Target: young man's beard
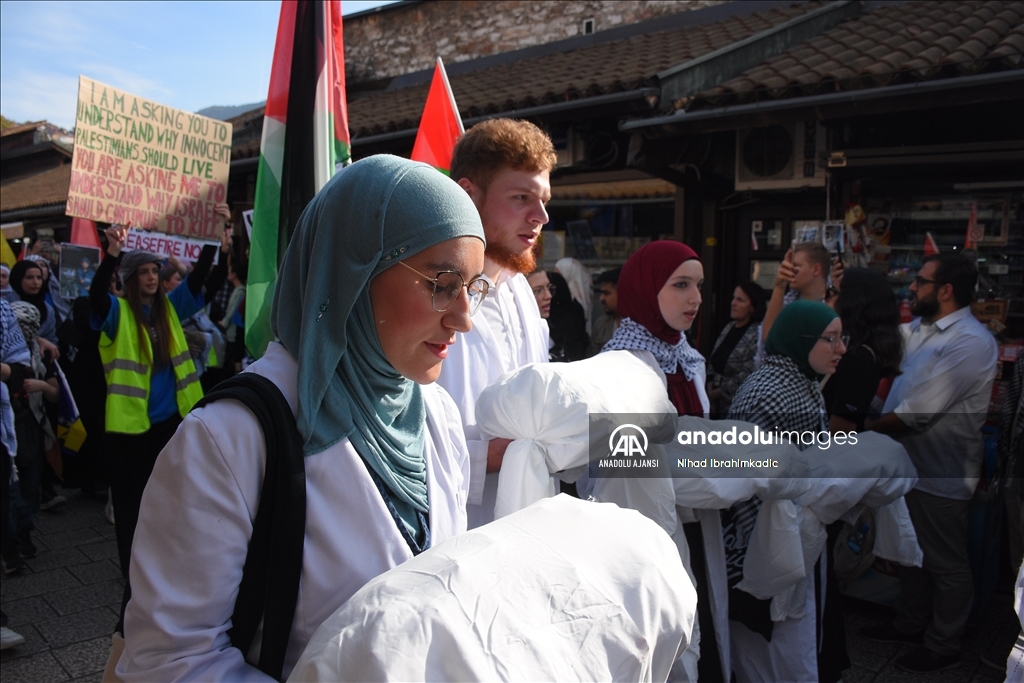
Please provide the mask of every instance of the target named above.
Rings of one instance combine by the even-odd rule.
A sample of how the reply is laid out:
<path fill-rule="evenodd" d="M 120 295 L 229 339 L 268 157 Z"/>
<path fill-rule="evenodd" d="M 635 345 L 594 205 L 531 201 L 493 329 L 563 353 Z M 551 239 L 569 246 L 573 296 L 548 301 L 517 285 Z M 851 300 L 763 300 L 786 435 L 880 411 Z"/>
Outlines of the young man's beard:
<path fill-rule="evenodd" d="M 533 272 L 536 267 L 536 258 L 532 248 L 516 253 L 497 243 L 489 243 L 485 250 L 485 257 L 496 263 L 501 267 L 514 273 L 528 274 Z"/>
<path fill-rule="evenodd" d="M 932 296 L 927 298 L 918 298 L 912 303 L 911 310 L 912 315 L 920 317 L 926 320 L 932 319 L 939 312 L 939 303 L 936 297 Z"/>

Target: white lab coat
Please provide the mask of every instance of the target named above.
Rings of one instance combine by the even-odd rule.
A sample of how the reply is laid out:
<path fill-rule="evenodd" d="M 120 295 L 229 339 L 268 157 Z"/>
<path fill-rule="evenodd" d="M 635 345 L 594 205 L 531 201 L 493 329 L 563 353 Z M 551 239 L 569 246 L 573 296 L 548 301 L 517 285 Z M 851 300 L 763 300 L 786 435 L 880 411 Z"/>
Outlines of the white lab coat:
<path fill-rule="evenodd" d="M 144 495 L 133 547 L 130 575 L 133 593 L 125 618 L 126 647 L 115 672 L 126 682 L 189 679 L 247 681 L 268 679 L 231 646 L 227 635 L 258 503 L 265 459 L 264 435 L 251 413 L 235 401 L 218 401 L 190 414 L 160 455 Z M 307 507 L 303 565 L 296 611 L 284 667 L 286 677 L 317 627 L 368 581 L 413 557 L 358 454 L 346 438 L 305 459 Z M 456 407 L 441 388 L 429 384 L 422 389 L 427 411 L 426 459 L 431 541 L 435 545 L 465 530 L 468 462 Z M 265 356 L 247 369 L 273 380 L 295 411 L 297 397 L 295 361 L 280 344 L 271 344 Z M 257 661 L 262 633 L 258 631 L 247 660 Z"/>
<path fill-rule="evenodd" d="M 514 367 L 505 367 L 502 354 L 498 350 L 500 344 L 504 344 L 505 330 L 493 329 L 485 317 L 478 312 L 473 318 L 472 331 L 458 336 L 457 342 L 449 348 L 449 357 L 443 362 L 441 373 L 437 383 L 445 388 L 455 402 L 461 415 L 470 462 L 470 483 L 467 509 L 470 528 L 475 528 L 494 520 L 493 512 L 497 490 L 497 474 L 486 475 L 488 439 L 498 435 L 482 435 L 478 426 L 476 416 L 476 401 L 485 388 Z M 511 277 L 501 285 L 512 295 L 499 298 L 505 314 L 518 316 L 525 334 L 524 353 L 529 362 L 547 362 L 549 345 L 547 323 L 540 316 L 533 293 L 525 276 L 518 274 Z M 488 297 L 498 294 L 493 291 Z"/>

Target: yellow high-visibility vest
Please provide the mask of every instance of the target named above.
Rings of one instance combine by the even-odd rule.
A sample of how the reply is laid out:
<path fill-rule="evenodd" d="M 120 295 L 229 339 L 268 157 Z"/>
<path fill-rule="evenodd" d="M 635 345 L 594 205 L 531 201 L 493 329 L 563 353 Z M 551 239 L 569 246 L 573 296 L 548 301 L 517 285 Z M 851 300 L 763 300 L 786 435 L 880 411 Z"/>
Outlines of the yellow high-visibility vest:
<path fill-rule="evenodd" d="M 115 433 L 140 434 L 150 430 L 148 403 L 152 366 L 145 358 L 152 358 L 153 350 L 148 334 L 144 335 L 146 354 L 139 345 L 136 319 L 125 299 L 118 298 L 119 317 L 115 340 L 102 333 L 99 350 L 107 382 L 106 430 Z M 170 355 L 175 378 L 176 398 L 179 413 L 183 418 L 203 395 L 198 375 L 190 354 L 176 310 L 168 300 L 166 307 L 171 333 Z"/>

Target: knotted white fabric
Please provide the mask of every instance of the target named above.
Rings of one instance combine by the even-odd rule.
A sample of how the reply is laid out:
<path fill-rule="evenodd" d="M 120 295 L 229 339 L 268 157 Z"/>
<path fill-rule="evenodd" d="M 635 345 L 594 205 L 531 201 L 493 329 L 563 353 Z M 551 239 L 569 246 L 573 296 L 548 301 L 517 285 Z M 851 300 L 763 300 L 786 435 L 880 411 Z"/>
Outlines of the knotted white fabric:
<path fill-rule="evenodd" d="M 316 631 L 290 676 L 292 681 L 472 680 L 665 681 L 673 663 L 688 645 L 696 611 L 696 595 L 671 539 L 655 524 L 632 510 L 559 496 L 449 540 L 370 581 Z"/>
<path fill-rule="evenodd" d="M 483 391 L 475 407 L 480 430 L 489 438 L 514 438 L 505 453 L 500 471 L 494 515 L 498 519 L 558 492 L 552 474 L 559 473 L 568 481 L 573 481 L 589 460 L 589 416 L 598 413 L 639 414 L 648 415 L 647 422 L 639 425 L 653 441 L 657 441 L 659 431 L 671 438 L 676 411 L 668 399 L 664 377 L 629 351 L 606 352 L 586 360 L 569 363 L 532 364 L 507 373 Z"/>

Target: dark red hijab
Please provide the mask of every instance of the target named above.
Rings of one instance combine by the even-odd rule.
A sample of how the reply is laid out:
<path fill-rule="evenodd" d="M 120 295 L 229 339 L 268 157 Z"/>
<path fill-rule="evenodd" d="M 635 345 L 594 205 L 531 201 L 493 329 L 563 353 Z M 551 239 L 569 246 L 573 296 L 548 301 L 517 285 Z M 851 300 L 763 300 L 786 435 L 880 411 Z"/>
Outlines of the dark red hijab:
<path fill-rule="evenodd" d="M 699 258 L 696 252 L 684 244 L 668 240 L 653 241 L 642 247 L 633 254 L 622 268 L 618 283 L 618 311 L 624 317 L 628 317 L 643 326 L 656 338 L 670 344 L 678 344 L 682 334 L 668 325 L 662 317 L 657 298 L 659 293 L 674 271 L 685 261 Z M 681 415 L 703 416 L 704 410 L 693 382 L 678 372 L 667 375 L 669 397 Z"/>

